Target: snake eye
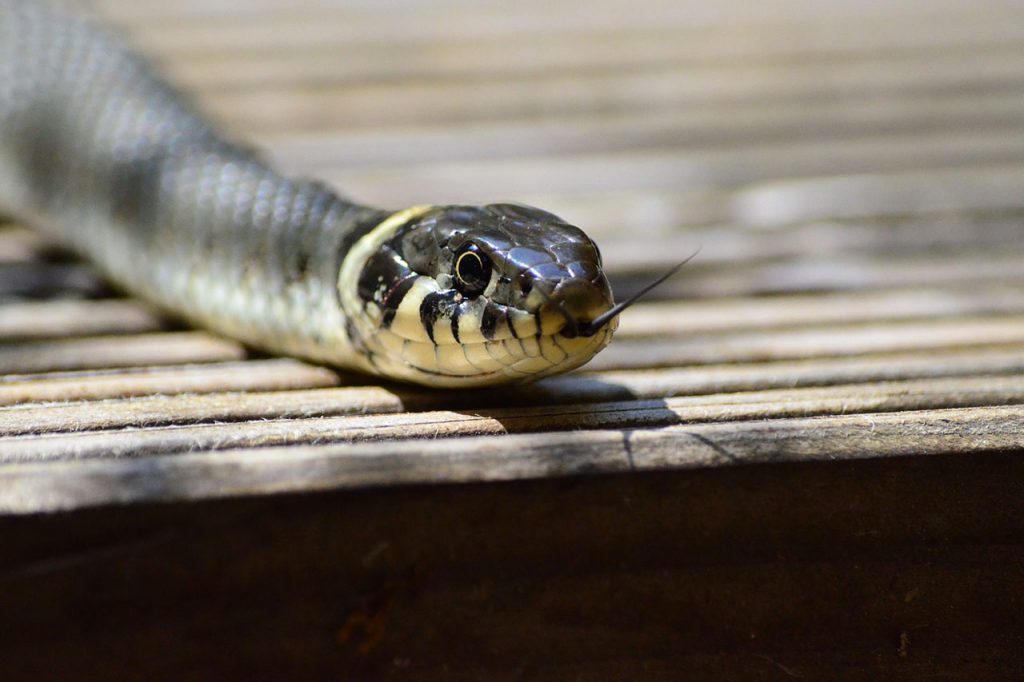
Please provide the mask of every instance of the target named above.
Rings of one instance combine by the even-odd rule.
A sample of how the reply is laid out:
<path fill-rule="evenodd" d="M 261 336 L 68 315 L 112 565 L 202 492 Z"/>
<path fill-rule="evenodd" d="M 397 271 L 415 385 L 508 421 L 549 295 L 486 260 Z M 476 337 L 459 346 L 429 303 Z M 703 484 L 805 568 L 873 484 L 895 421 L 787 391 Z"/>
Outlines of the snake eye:
<path fill-rule="evenodd" d="M 456 287 L 463 295 L 472 298 L 479 296 L 487 287 L 491 277 L 492 265 L 488 256 L 481 251 L 479 247 L 471 243 L 462 247 L 456 254 L 454 261 L 454 272 Z"/>

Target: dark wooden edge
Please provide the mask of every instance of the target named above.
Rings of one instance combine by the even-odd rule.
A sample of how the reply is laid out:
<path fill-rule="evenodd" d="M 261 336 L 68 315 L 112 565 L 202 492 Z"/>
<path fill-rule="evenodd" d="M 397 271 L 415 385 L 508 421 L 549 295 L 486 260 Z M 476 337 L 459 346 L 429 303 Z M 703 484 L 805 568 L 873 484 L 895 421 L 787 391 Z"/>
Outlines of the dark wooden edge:
<path fill-rule="evenodd" d="M 150 503 L 0 518 L 0 671 L 5 679 L 765 679 L 1017 679 L 1024 673 L 1024 450 L 831 462 L 802 462 L 494 483 L 426 485 L 200 501 L 190 504 Z"/>

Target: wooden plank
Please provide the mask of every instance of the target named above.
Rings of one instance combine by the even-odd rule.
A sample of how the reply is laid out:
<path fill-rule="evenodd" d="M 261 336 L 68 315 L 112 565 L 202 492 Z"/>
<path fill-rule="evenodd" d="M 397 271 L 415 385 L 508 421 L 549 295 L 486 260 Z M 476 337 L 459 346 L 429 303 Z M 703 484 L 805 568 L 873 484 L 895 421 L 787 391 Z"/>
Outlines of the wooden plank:
<path fill-rule="evenodd" d="M 259 42 L 281 50 L 342 41 L 349 43 L 383 42 L 392 43 L 441 39 L 454 42 L 461 38 L 496 38 L 520 35 L 561 35 L 569 37 L 579 33 L 620 30 L 624 24 L 639 29 L 689 28 L 695 34 L 726 22 L 739 27 L 761 26 L 770 29 L 802 24 L 814 27 L 823 23 L 837 23 L 838 17 L 867 26 L 895 23 L 909 28 L 937 20 L 953 24 L 960 20 L 969 21 L 980 14 L 999 17 L 1009 22 L 1020 20 L 1007 6 L 994 3 L 982 8 L 955 0 L 947 4 L 929 3 L 927 10 L 898 3 L 853 9 L 851 3 L 802 3 L 788 15 L 778 6 L 767 12 L 744 3 L 733 4 L 722 13 L 723 6 L 697 8 L 694 3 L 648 3 L 640 14 L 627 2 L 604 3 L 583 14 L 571 6 L 523 3 L 514 7 L 467 5 L 445 11 L 429 7 L 399 12 L 354 9 L 330 12 L 280 12 L 270 18 L 239 15 L 206 17 L 193 21 L 160 20 L 131 27 L 136 40 L 150 49 L 172 52 L 232 49 Z M 121 6 L 107 14 L 115 22 L 124 10 Z"/>
<path fill-rule="evenodd" d="M 576 73 L 631 70 L 677 64 L 703 69 L 740 64 L 790 63 L 808 59 L 830 61 L 870 58 L 898 59 L 906 55 L 973 53 L 1005 50 L 1024 43 L 1024 22 L 970 15 L 951 28 L 945 16 L 924 31 L 921 17 L 914 17 L 914 30 L 904 22 L 885 23 L 854 21 L 840 25 L 820 24 L 787 24 L 770 31 L 750 25 L 725 27 L 712 31 L 695 31 L 690 27 L 661 27 L 645 30 L 626 25 L 608 31 L 532 36 L 529 50 L 523 50 L 520 36 L 468 36 L 456 42 L 409 41 L 364 43 L 337 38 L 283 48 L 271 40 L 171 53 L 153 51 L 174 78 L 199 91 L 220 88 L 235 90 L 284 84 L 333 85 L 387 80 L 429 78 L 508 78 L 547 72 Z"/>
<path fill-rule="evenodd" d="M 997 286 L 976 288 L 896 289 L 849 293 L 845 292 L 765 298 L 707 299 L 638 304 L 622 315 L 615 339 L 646 338 L 668 335 L 681 336 L 756 329 L 785 329 L 800 326 L 844 325 L 865 322 L 901 321 L 922 318 L 947 318 L 985 314 L 1011 314 L 1024 312 L 1024 282 L 1020 288 L 1001 281 Z"/>
<path fill-rule="evenodd" d="M 605 115 L 636 110 L 715 106 L 755 106 L 770 102 L 882 99 L 893 96 L 922 98 L 952 92 L 981 94 L 1021 89 L 1020 59 L 1012 50 L 1010 55 L 944 55 L 902 59 L 896 62 L 825 65 L 813 61 L 782 65 L 756 65 L 694 71 L 686 66 L 669 66 L 629 72 L 572 76 L 555 73 L 515 79 L 444 80 L 429 79 L 403 83 L 380 82 L 324 87 L 297 85 L 268 86 L 242 91 L 211 91 L 200 94 L 199 103 L 214 115 L 251 133 L 275 130 L 311 130 L 335 127 L 455 123 L 587 113 Z"/>
<path fill-rule="evenodd" d="M 934 377 L 949 377 L 994 374 L 1016 374 L 1024 371 L 1024 347 L 1002 347 L 973 349 L 968 354 L 962 349 L 937 349 L 923 353 L 919 351 L 833 358 L 807 359 L 778 362 L 763 362 L 598 372 L 578 378 L 570 376 L 550 379 L 538 386 L 536 390 L 550 391 L 564 402 L 571 400 L 574 394 L 602 395 L 607 400 L 748 391 L 799 386 L 824 386 L 848 383 Z M 517 400 L 514 393 L 504 398 L 507 403 Z M 468 400 L 457 404 L 468 410 L 471 404 Z M 413 404 L 406 397 L 406 405 Z"/>
<path fill-rule="evenodd" d="M 1024 265 L 1018 254 L 1008 249 L 977 254 L 966 253 L 937 255 L 851 253 L 846 255 L 828 253 L 814 254 L 813 247 L 807 258 L 795 258 L 779 262 L 751 263 L 729 270 L 720 263 L 706 267 L 699 261 L 690 263 L 683 273 L 658 287 L 657 298 L 721 297 L 747 295 L 806 293 L 820 291 L 862 291 L 909 287 L 947 286 L 996 286 L 1001 282 L 1020 282 Z M 690 238 L 664 240 L 656 248 L 626 249 L 610 252 L 608 269 L 616 295 L 623 299 L 650 281 L 652 272 L 667 269 L 692 253 L 698 245 Z M 621 262 L 634 255 L 640 263 Z"/>
<path fill-rule="evenodd" d="M 352 679 L 466 677 L 503 681 L 518 673 L 539 679 L 788 679 L 915 679 L 961 675 L 969 679 L 1014 679 L 1021 670 L 1020 563 L 1024 508 L 1019 489 L 1024 459 L 1004 453 L 771 465 L 483 485 L 409 487 L 173 505 L 155 504 L 0 518 L 0 562 L 6 618 L 0 653 L 6 667 L 29 679 L 115 677 L 127 669 L 144 678 L 162 678 L 184 665 L 217 678 Z M 67 613 L 89 614 L 86 624 Z"/>
<path fill-rule="evenodd" d="M 592 402 L 651 399 L 677 396 L 884 381 L 984 375 L 1010 375 L 1024 372 L 1024 345 L 971 350 L 969 354 L 960 349 L 897 353 L 765 363 L 712 365 L 644 371 L 640 370 L 593 372 L 550 378 L 530 387 L 441 393 L 407 387 L 389 389 L 407 410 L 458 409 L 551 403 Z M 100 373 L 45 374 L 0 384 L 0 406 L 25 405 L 26 411 L 54 401 L 106 401 L 111 408 L 145 411 L 145 405 L 120 408 L 108 401 L 164 394 L 182 394 L 182 402 L 201 394 L 246 391 L 288 391 L 350 383 L 366 377 L 341 377 L 332 371 L 285 359 L 179 367 L 173 366 Z M 72 419 L 84 419 L 92 408 L 102 412 L 107 406 L 89 403 L 67 405 Z M 16 412 L 0 412 L 17 420 Z"/>
<path fill-rule="evenodd" d="M 1024 318 L 1016 316 L 999 316 L 990 318 L 956 318 L 952 320 L 895 322 L 837 325 L 788 331 L 765 331 L 739 332 L 691 338 L 685 336 L 654 339 L 625 339 L 611 346 L 592 360 L 588 367 L 595 370 L 653 368 L 685 365 L 788 360 L 907 351 L 927 352 L 934 349 L 994 346 L 1024 342 Z"/>
<path fill-rule="evenodd" d="M 381 24 L 375 28 L 387 39 L 388 18 L 393 26 L 403 23 L 444 37 L 465 27 L 467 36 L 482 28 L 500 32 L 516 32 L 520 27 L 501 24 L 500 19 L 509 16 L 503 3 L 488 0 L 469 2 L 462 0 L 387 0 L 383 2 L 366 0 L 302 0 L 284 5 L 277 0 L 254 0 L 240 6 L 232 0 L 199 1 L 185 0 L 170 6 L 151 0 L 126 3 L 121 0 L 88 0 L 88 6 L 127 25 L 149 25 L 152 30 L 173 22 L 184 32 L 190 24 L 223 27 L 242 18 L 257 23 L 272 24 L 284 21 L 348 21 L 347 30 L 372 30 L 358 21 L 375 20 Z M 922 8 L 910 4 L 871 2 L 858 4 L 855 10 L 843 3 L 825 6 L 812 2 L 787 0 L 765 11 L 742 2 L 723 2 L 710 5 L 651 3 L 652 18 L 663 21 L 676 16 L 676 22 L 699 29 L 736 27 L 749 24 L 773 26 L 790 23 L 835 24 L 875 17 L 878 25 L 910 20 L 909 9 L 915 9 L 919 26 L 930 19 L 943 18 L 957 26 L 956 19 L 966 20 L 979 14 L 1009 15 L 1014 4 L 995 1 L 940 0 Z M 571 22 L 571 12 L 537 0 L 528 0 L 517 5 L 519 13 L 531 15 L 528 20 L 545 13 L 558 15 L 558 32 L 571 32 L 581 24 Z M 627 13 L 630 7 L 619 0 L 602 1 L 592 4 L 597 16 L 590 21 L 616 20 L 614 28 L 647 19 Z M 465 17 L 466 25 L 456 21 L 424 21 L 424 15 L 436 20 L 438 10 Z M 927 25 L 930 31 L 939 30 L 937 26 Z M 404 34 L 395 39 L 409 39 Z"/>
<path fill-rule="evenodd" d="M 730 188 L 772 179 L 818 175 L 871 173 L 988 164 L 1008 164 L 1024 158 L 1024 141 L 1018 128 L 1010 131 L 960 132 L 956 131 L 857 136 L 842 140 L 809 140 L 804 142 L 756 145 L 737 148 L 663 148 L 658 150 L 555 157 L 539 163 L 534 159 L 500 159 L 487 161 L 415 164 L 368 169 L 350 168 L 323 169 L 322 174 L 330 182 L 372 203 L 388 206 L 424 201 L 426 196 L 434 196 L 436 201 L 456 203 L 510 194 L 569 193 L 611 191 L 634 189 L 690 191 L 722 187 Z"/>
<path fill-rule="evenodd" d="M 883 252 L 910 247 L 925 249 L 963 244 L 965 239 L 981 239 L 985 243 L 1010 237 L 1019 207 L 1009 195 L 1020 166 L 982 165 L 920 171 L 900 171 L 828 176 L 832 183 L 822 183 L 820 199 L 807 197 L 816 185 L 812 177 L 770 180 L 733 188 L 696 187 L 684 191 L 624 189 L 603 192 L 533 193 L 522 195 L 523 203 L 548 207 L 593 231 L 598 239 L 614 238 L 625 226 L 656 239 L 682 230 L 706 242 L 728 243 L 732 252 L 745 255 L 767 249 L 771 255 L 780 252 L 771 245 L 782 239 L 790 253 L 796 252 L 797 241 L 805 242 L 803 252 L 818 245 L 836 243 L 838 248 L 869 248 L 875 244 Z M 827 214 L 836 191 L 844 185 L 861 196 L 860 202 L 834 198 L 836 216 Z M 908 193 L 900 199 L 884 189 L 876 195 L 862 192 L 866 188 L 886 188 L 904 186 Z M 782 200 L 792 195 L 792 204 Z M 766 234 L 780 239 L 767 240 Z"/>
<path fill-rule="evenodd" d="M 214 453 L 118 458 L 68 462 L 23 464 L 0 469 L 0 508 L 6 513 L 34 513 L 115 503 L 195 499 L 287 491 L 447 482 L 493 481 L 615 472 L 723 466 L 742 463 L 804 461 L 1008 451 L 1024 448 L 1024 435 L 1019 427 L 1024 416 L 1024 407 L 993 406 L 908 412 L 679 425 L 649 429 L 612 430 L 433 439 L 414 441 L 230 450 Z M 76 442 L 94 437 L 85 433 Z"/>
<path fill-rule="evenodd" d="M 747 189 L 731 205 L 735 219 L 746 224 L 769 226 L 803 221 L 838 220 L 859 216 L 929 214 L 925 219 L 934 222 L 942 219 L 935 216 L 943 212 L 974 211 L 989 209 L 1015 210 L 1020 203 L 1014 204 L 1008 190 L 1017 181 L 1012 178 L 1020 168 L 990 168 L 968 169 L 958 168 L 890 174 L 865 174 L 850 176 L 836 176 L 778 181 Z M 963 226 L 976 224 L 969 218 L 961 218 Z"/>
<path fill-rule="evenodd" d="M 0 463 L 115 457 L 139 457 L 191 451 L 319 443 L 427 439 L 582 429 L 654 428 L 682 423 L 814 416 L 851 412 L 864 414 L 881 411 L 934 409 L 969 406 L 1013 405 L 1024 401 L 1024 386 L 1018 378 L 981 377 L 968 379 L 795 390 L 733 397 L 715 396 L 648 401 L 490 410 L 468 414 L 446 411 L 391 415 L 401 403 L 383 393 L 352 392 L 342 398 L 356 403 L 342 413 L 363 412 L 366 407 L 382 406 L 384 415 L 294 418 L 291 413 L 310 409 L 315 403 L 306 395 L 269 397 L 291 406 L 284 419 L 268 416 L 265 403 L 256 423 L 223 424 L 215 417 L 201 420 L 216 422 L 185 427 L 152 427 L 143 432 L 124 431 L 0 438 Z M 194 422 L 194 413 L 189 411 L 177 418 L 169 414 L 171 424 Z M 240 410 L 254 407 L 241 401 Z"/>
<path fill-rule="evenodd" d="M 104 429 L 254 420 L 303 418 L 356 414 L 399 412 L 404 407 L 399 396 L 381 387 L 356 387 L 262 392 L 194 394 L 53 405 L 41 407 L 24 407 L 0 411 L 0 435 L 12 435 L 49 432 L 75 432 Z"/>
<path fill-rule="evenodd" d="M 105 372 L 66 372 L 35 375 L 8 375 L 0 384 L 0 406 L 23 404 L 106 399 L 164 394 L 196 394 L 231 391 L 283 390 L 316 387 L 333 386 L 339 383 L 339 375 L 331 370 L 306 364 L 296 360 L 283 358 L 267 360 L 249 360 L 245 362 L 213 362 L 203 365 L 175 365 L 122 369 Z"/>
<path fill-rule="evenodd" d="M 247 446 L 247 442 L 267 442 L 268 434 L 287 423 L 296 443 L 426 438 L 576 429 L 652 427 L 677 423 L 761 419 L 846 413 L 864 413 L 1024 403 L 1024 377 L 975 376 L 969 378 L 937 379 L 794 389 L 587 404 L 587 390 L 569 398 L 577 404 L 567 404 L 548 393 L 537 393 L 531 407 L 483 409 L 467 414 L 445 410 L 447 401 L 443 395 L 425 395 L 416 406 L 421 409 L 432 403 L 435 412 L 401 414 L 406 408 L 399 394 L 377 387 L 323 389 L 319 390 L 157 398 L 4 410 L 1 436 L 75 434 L 85 431 L 106 431 L 73 452 L 76 459 L 107 455 L 100 449 L 109 446 L 111 453 L 125 452 L 119 444 L 136 439 L 134 433 L 114 429 L 203 424 L 195 429 L 152 430 L 140 437 L 131 456 L 168 453 L 188 441 L 188 450 Z M 32 461 L 67 458 L 69 438 L 0 440 L 0 450 L 10 447 L 11 459 Z M 326 416 L 373 415 L 368 417 L 327 420 Z M 245 422 L 227 427 L 226 422 Z"/>
<path fill-rule="evenodd" d="M 118 333 L 123 334 L 158 331 L 169 326 L 168 322 L 160 318 L 154 311 L 135 301 L 110 299 L 95 301 L 55 300 L 26 303 L 0 304 L 0 343 L 31 339 L 109 334 Z"/>
<path fill-rule="evenodd" d="M 546 116 L 540 120 L 518 119 L 475 122 L 446 121 L 353 129 L 343 125 L 303 133 L 291 129 L 259 132 L 258 140 L 276 162 L 303 173 L 343 165 L 349 168 L 443 161 L 542 157 L 628 150 L 655 149 L 666 146 L 682 149 L 823 140 L 873 134 L 897 134 L 901 132 L 1015 130 L 1024 110 L 1020 90 L 998 91 L 984 93 L 954 91 L 925 97 L 897 94 L 883 99 L 773 101 L 739 107 L 732 104 L 695 107 L 690 105 L 660 109 L 639 108 L 600 116 L 593 112 Z M 1011 175 L 1016 168 L 1010 165 L 1002 171 Z"/>
<path fill-rule="evenodd" d="M 58 371 L 163 364 L 206 362 L 237 360 L 245 357 L 245 351 L 239 343 L 198 331 L 180 332 L 157 332 L 127 336 L 101 336 L 34 342 L 0 344 L 0 374 L 23 374 Z"/>

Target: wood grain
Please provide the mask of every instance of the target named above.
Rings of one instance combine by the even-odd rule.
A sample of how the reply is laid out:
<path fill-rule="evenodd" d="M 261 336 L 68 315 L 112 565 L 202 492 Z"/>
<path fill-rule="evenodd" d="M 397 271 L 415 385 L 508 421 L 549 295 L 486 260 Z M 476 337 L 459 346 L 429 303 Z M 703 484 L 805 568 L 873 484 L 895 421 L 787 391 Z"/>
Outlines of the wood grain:
<path fill-rule="evenodd" d="M 204 332 L 188 331 L 184 332 L 151 333 L 128 336 L 105 336 L 33 342 L 14 342 L 0 345 L 0 372 L 7 374 L 19 374 L 146 365 L 150 364 L 221 361 L 241 359 L 245 354 L 241 346 L 236 342 L 212 336 Z"/>
<path fill-rule="evenodd" d="M 337 389 L 325 392 L 227 398 L 210 396 L 184 407 L 165 400 L 156 414 L 175 426 L 162 427 L 145 404 L 127 403 L 118 410 L 98 406 L 89 412 L 90 421 L 48 422 L 47 433 L 94 428 L 105 430 L 91 434 L 26 436 L 0 439 L 0 463 L 119 457 L 140 457 L 171 453 L 264 446 L 438 438 L 594 429 L 669 427 L 676 424 L 898 411 L 911 411 L 957 407 L 1013 405 L 1024 402 L 1024 380 L 1018 378 L 974 377 L 967 379 L 874 384 L 691 398 L 482 410 L 473 413 L 440 411 L 400 414 L 402 402 L 385 392 L 372 389 Z M 13 433 L 41 430 L 31 428 L 33 414 L 15 410 L 5 415 Z M 144 432 L 106 430 L 136 425 L 149 426 Z M 368 412 L 379 413 L 366 416 L 333 416 Z"/>
<path fill-rule="evenodd" d="M 1024 13 L 1002 0 L 705 2 L 595 2 L 424 0 L 181 0 L 96 0 L 88 3 L 225 127 L 291 173 L 322 179 L 360 202 L 395 208 L 419 202 L 521 201 L 551 209 L 595 236 L 620 299 L 699 248 L 699 255 L 675 278 L 623 315 L 615 341 L 584 369 L 527 386 L 451 392 L 400 386 L 287 358 L 269 358 L 169 319 L 111 289 L 94 270 L 15 221 L 0 225 L 0 675 L 20 679 L 728 679 L 1022 679 L 1024 580 L 1024 247 Z"/>
<path fill-rule="evenodd" d="M 286 168 L 323 177 L 363 200 L 384 205 L 520 196 L 558 209 L 599 237 L 619 296 L 629 295 L 659 269 L 697 248 L 702 252 L 685 273 L 624 316 L 617 341 L 581 373 L 514 390 L 433 394 L 284 360 L 253 358 L 238 344 L 178 327 L 130 301 L 112 297 L 92 271 L 13 225 L 0 232 L 0 426 L 6 462 L 161 456 L 187 451 L 382 439 L 401 441 L 529 431 L 539 435 L 764 419 L 768 424 L 812 416 L 1011 408 L 1018 403 L 1024 324 L 1024 260 L 1020 252 L 1021 62 L 1024 23 L 1004 6 L 945 1 L 922 12 L 898 4 L 820 6 L 789 0 L 773 14 L 731 3 L 712 8 L 654 2 L 646 13 L 609 0 L 584 16 L 566 6 L 532 1 L 516 9 L 454 2 L 432 6 L 398 0 L 399 14 L 369 5 L 198 5 L 121 4 L 106 0 L 96 7 L 232 129 L 255 140 Z"/>
<path fill-rule="evenodd" d="M 121 397 L 133 397 L 171 393 L 186 395 L 225 391 L 268 390 L 336 385 L 340 376 L 334 371 L 288 359 L 240 362 L 212 362 L 200 365 L 173 365 L 113 369 L 106 371 L 55 372 L 30 375 L 8 375 L 0 385 L 0 405 L 14 405 L 24 403 L 48 403 L 85 400 L 100 400 Z"/>
<path fill-rule="evenodd" d="M 993 452 L 1018 450 L 1024 447 L 1023 406 L 950 409 L 840 416 L 691 424 L 660 427 L 512 435 L 500 438 L 479 435 L 455 440 L 441 436 L 422 441 L 323 445 L 245 450 L 245 442 L 220 441 L 221 445 L 244 446 L 222 452 L 162 456 L 154 449 L 138 457 L 27 464 L 1 469 L 0 507 L 8 512 L 21 513 L 148 500 L 169 500 L 251 494 L 262 491 L 310 490 L 422 483 L 514 480 L 660 469 L 697 468 L 753 463 Z M 270 446 L 282 442 L 282 437 L 268 430 L 258 444 Z M 88 435 L 67 442 L 82 442 Z"/>
<path fill-rule="evenodd" d="M 0 336 L 5 342 L 60 337 L 111 334 L 126 334 L 158 331 L 169 325 L 153 311 L 133 301 L 107 299 L 96 301 L 55 300 L 24 303 L 0 304 Z"/>

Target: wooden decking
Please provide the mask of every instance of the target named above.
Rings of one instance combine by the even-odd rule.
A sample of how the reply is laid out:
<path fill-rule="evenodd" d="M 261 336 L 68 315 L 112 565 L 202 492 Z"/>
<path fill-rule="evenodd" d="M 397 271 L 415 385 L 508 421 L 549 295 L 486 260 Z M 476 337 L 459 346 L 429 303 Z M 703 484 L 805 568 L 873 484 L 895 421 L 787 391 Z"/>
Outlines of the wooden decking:
<path fill-rule="evenodd" d="M 992 679 L 1024 675 L 1024 114 L 1024 10 L 1010 2 L 699 2 L 490 3 L 95 0 L 92 4 L 236 135 L 251 140 L 286 168 L 323 178 L 362 201 L 392 208 L 423 202 L 514 200 L 543 206 L 582 226 L 600 242 L 615 289 L 623 296 L 698 247 L 701 254 L 651 300 L 625 313 L 614 343 L 582 371 L 511 391 L 433 393 L 252 352 L 234 342 L 182 327 L 108 288 L 89 268 L 14 224 L 0 231 L 0 591 L 3 607 L 0 670 L 36 676 L 260 675 L 482 679 L 750 679 L 905 676 Z M 114 657 L 97 654 L 106 644 L 126 649 Z"/>

